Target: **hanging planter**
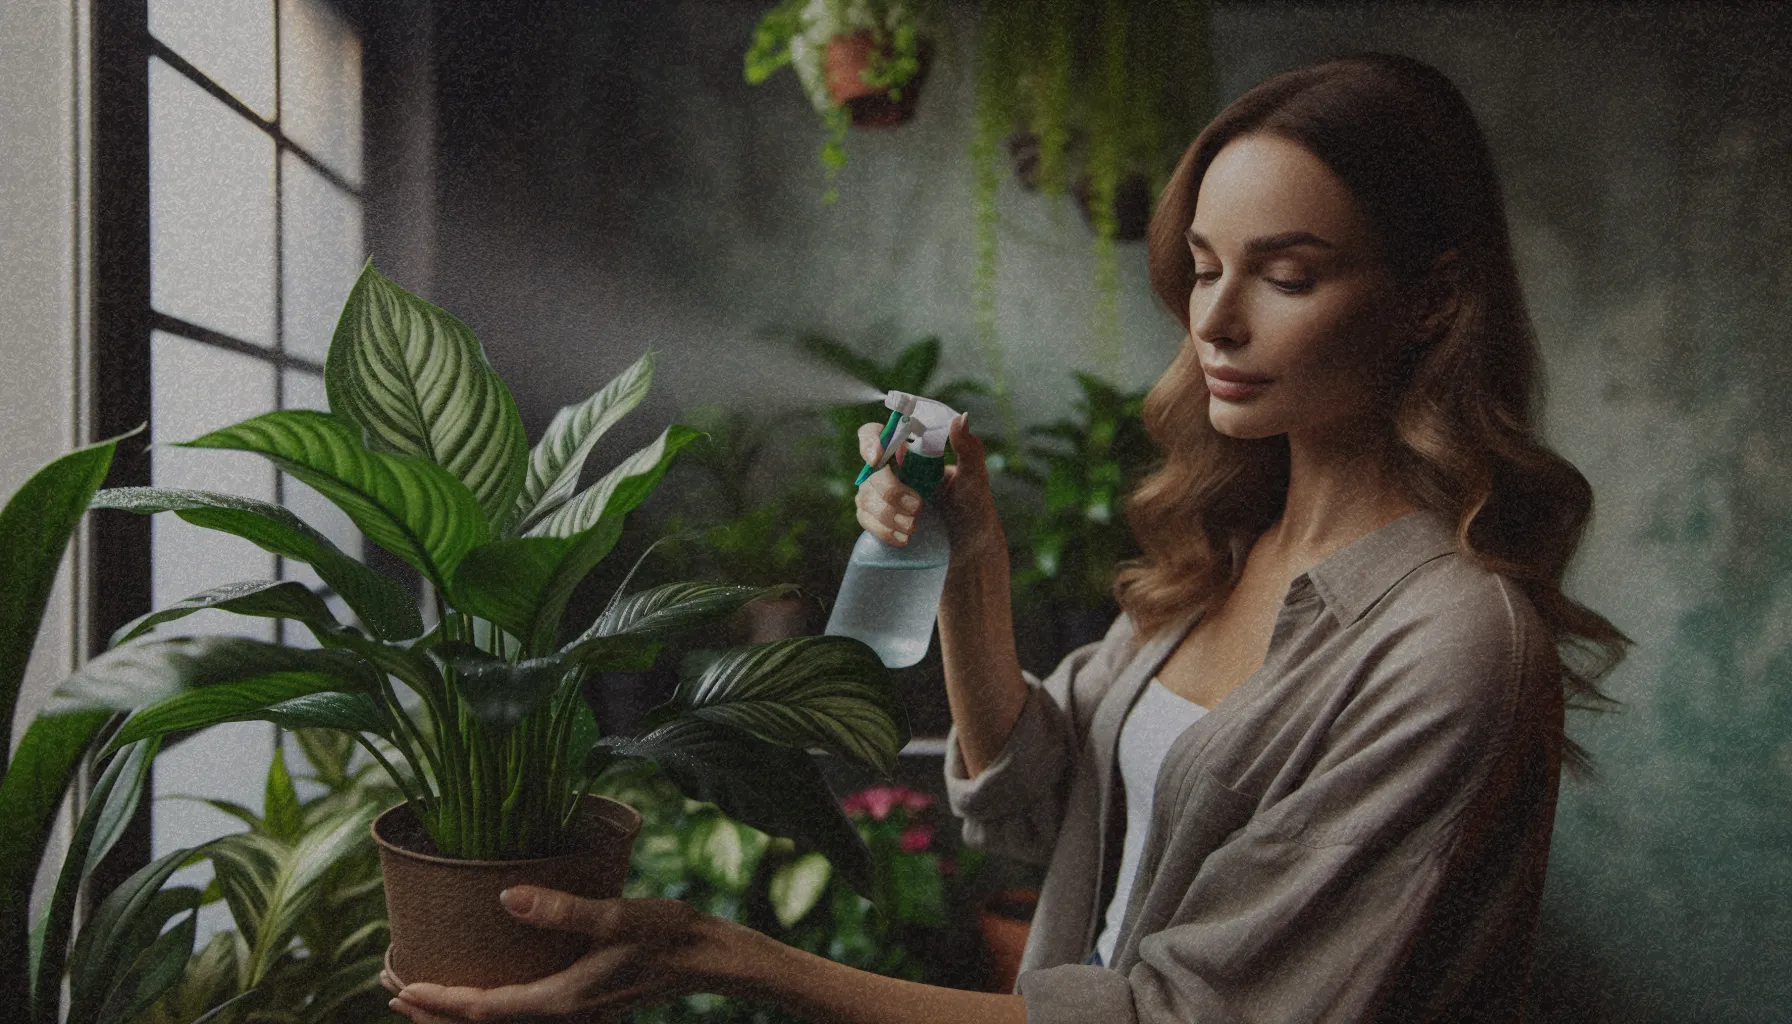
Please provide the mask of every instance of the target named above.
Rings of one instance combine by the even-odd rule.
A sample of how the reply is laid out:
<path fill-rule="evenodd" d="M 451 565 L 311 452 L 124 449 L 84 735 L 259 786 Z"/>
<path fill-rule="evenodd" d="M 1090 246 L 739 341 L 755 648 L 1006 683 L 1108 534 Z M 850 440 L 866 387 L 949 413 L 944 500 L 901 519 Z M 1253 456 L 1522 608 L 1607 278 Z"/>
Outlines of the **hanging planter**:
<path fill-rule="evenodd" d="M 972 146 L 978 261 L 974 285 L 981 341 L 991 359 L 1000 352 L 995 333 L 996 204 L 1003 148 L 1023 188 L 1057 198 L 1070 191 L 1094 230 L 1095 277 L 1100 295 L 1093 330 L 1101 347 L 1104 374 L 1117 377 L 1120 350 L 1115 242 L 1141 239 L 1155 198 L 1184 148 L 1204 123 L 1211 104 L 1208 0 L 1158 0 L 1128 3 L 1123 0 L 990 0 L 982 6 L 979 26 L 976 125 Z"/>
<path fill-rule="evenodd" d="M 828 131 L 820 156 L 825 170 L 824 203 L 837 198 L 835 179 L 846 163 L 845 138 L 848 127 L 889 128 L 912 119 L 931 59 L 932 0 L 783 0 L 760 18 L 743 63 L 746 81 L 757 85 L 785 66 L 791 67 Z"/>

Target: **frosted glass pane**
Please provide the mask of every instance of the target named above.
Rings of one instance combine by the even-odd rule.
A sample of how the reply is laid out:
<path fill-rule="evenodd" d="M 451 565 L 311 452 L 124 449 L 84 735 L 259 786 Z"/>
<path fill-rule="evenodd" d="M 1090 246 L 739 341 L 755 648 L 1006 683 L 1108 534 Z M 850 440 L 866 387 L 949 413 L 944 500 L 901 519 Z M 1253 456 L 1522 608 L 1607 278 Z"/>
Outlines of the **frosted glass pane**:
<path fill-rule="evenodd" d="M 281 126 L 284 135 L 357 187 L 361 179 L 361 50 L 359 38 L 325 0 L 280 0 Z"/>
<path fill-rule="evenodd" d="M 272 120 L 275 114 L 274 56 L 274 0 L 148 0 L 149 33 L 265 119 Z"/>
<path fill-rule="evenodd" d="M 284 504 L 302 519 L 323 534 L 352 557 L 363 558 L 363 537 L 345 513 L 314 489 L 290 476 L 282 475 L 281 486 Z M 328 411 L 324 385 L 321 376 L 300 370 L 287 370 L 284 379 L 284 403 L 286 407 Z M 301 581 L 315 589 L 323 587 L 323 582 L 309 565 L 289 560 L 283 563 L 283 578 Z M 338 599 L 330 602 L 340 621 L 352 622 L 352 614 Z M 291 642 L 310 635 L 303 627 L 288 626 L 286 635 Z"/>
<path fill-rule="evenodd" d="M 169 446 L 269 410 L 275 405 L 274 368 L 262 360 L 159 332 L 152 336 L 152 481 L 155 486 L 217 491 L 270 501 L 274 499 L 274 472 L 267 460 L 247 453 L 176 448 Z M 272 579 L 275 571 L 275 557 L 241 538 L 202 529 L 166 513 L 152 518 L 152 596 L 158 608 L 210 587 L 251 579 Z M 161 630 L 176 635 L 224 633 L 273 640 L 274 622 L 207 610 L 177 621 Z"/>
<path fill-rule="evenodd" d="M 150 61 L 151 255 L 152 305 L 161 311 L 255 344 L 272 345 L 275 296 L 274 144 L 273 139 L 158 59 Z"/>
<path fill-rule="evenodd" d="M 321 363 L 325 358 L 337 318 L 365 258 L 360 201 L 343 191 L 290 152 L 282 155 L 282 213 L 284 345 L 288 352 Z"/>

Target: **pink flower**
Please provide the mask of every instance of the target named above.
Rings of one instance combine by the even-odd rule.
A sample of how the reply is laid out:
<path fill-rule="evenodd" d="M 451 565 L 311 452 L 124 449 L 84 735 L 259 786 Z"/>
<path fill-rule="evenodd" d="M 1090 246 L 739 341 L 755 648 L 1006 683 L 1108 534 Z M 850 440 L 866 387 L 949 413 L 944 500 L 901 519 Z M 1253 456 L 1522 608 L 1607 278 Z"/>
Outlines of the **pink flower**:
<path fill-rule="evenodd" d="M 869 815 L 873 820 L 882 821 L 899 805 L 912 814 L 926 810 L 933 805 L 934 799 L 926 794 L 906 787 L 887 785 L 870 786 L 843 799 L 842 808 L 850 815 Z"/>
<path fill-rule="evenodd" d="M 917 853 L 924 852 L 930 848 L 935 829 L 934 823 L 922 822 L 907 827 L 899 836 L 899 849 L 905 853 Z"/>

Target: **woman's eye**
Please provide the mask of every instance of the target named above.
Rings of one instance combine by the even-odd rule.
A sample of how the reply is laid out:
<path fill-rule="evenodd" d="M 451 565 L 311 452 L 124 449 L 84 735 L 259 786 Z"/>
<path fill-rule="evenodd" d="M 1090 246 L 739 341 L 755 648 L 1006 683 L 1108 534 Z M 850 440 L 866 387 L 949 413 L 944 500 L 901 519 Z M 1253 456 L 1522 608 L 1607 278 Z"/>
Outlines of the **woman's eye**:
<path fill-rule="evenodd" d="M 1221 272 L 1216 270 L 1205 270 L 1197 269 L 1194 273 L 1193 278 L 1196 283 L 1201 284 L 1210 284 L 1219 279 Z"/>
<path fill-rule="evenodd" d="M 1271 284 L 1281 290 L 1292 294 L 1306 291 L 1314 284 L 1313 280 L 1309 278 L 1295 279 L 1268 278 Z"/>

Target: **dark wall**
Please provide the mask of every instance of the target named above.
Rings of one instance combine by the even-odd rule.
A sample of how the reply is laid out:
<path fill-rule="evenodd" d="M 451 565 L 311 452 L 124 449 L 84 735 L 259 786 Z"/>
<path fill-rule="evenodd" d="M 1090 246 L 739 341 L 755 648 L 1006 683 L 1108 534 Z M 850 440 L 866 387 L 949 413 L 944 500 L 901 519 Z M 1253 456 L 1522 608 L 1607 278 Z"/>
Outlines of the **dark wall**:
<path fill-rule="evenodd" d="M 1778 5 L 1223 4 L 1216 22 L 1215 61 L 1226 97 L 1302 59 L 1363 47 L 1403 51 L 1435 63 L 1458 82 L 1482 119 L 1505 179 L 1513 232 L 1549 371 L 1548 436 L 1593 482 L 1599 505 L 1569 586 L 1639 642 L 1608 688 L 1624 703 L 1618 714 L 1570 722 L 1599 760 L 1599 778 L 1564 783 L 1537 973 L 1540 1019 L 1555 1021 L 1777 1021 L 1792 1018 L 1792 340 L 1792 73 L 1792 32 Z M 916 122 L 888 134 L 854 133 L 836 207 L 820 205 L 819 126 L 789 74 L 755 89 L 740 81 L 740 56 L 760 2 L 555 3 L 437 3 L 433 28 L 433 238 L 417 264 L 424 291 L 470 321 L 517 392 L 532 432 L 652 345 L 663 352 L 658 396 L 608 452 L 614 457 L 693 402 L 780 404 L 831 398 L 836 384 L 802 369 L 763 338 L 813 327 L 872 350 L 933 332 L 946 338 L 949 372 L 979 372 L 970 299 L 969 37 L 974 7 L 951 7 L 958 38 L 928 81 Z M 1062 414 L 1071 368 L 1100 368 L 1088 328 L 1094 295 L 1088 233 L 1073 207 L 1058 211 L 1004 185 L 1000 321 L 1008 374 L 1025 420 Z M 1173 353 L 1177 331 L 1148 295 L 1138 246 L 1121 247 L 1126 384 L 1148 383 Z"/>

